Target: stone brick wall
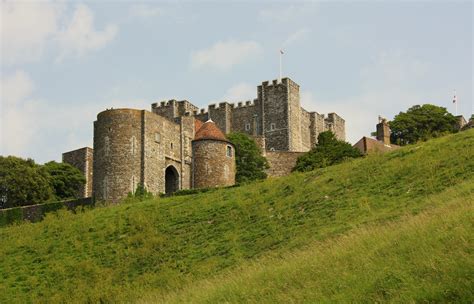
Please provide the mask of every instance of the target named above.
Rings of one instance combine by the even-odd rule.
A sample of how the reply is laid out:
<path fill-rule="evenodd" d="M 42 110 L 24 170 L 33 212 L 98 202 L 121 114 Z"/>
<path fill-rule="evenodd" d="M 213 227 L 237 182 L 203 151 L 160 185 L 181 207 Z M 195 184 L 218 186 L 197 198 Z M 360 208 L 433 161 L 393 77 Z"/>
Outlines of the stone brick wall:
<path fill-rule="evenodd" d="M 265 171 L 269 177 L 277 177 L 284 176 L 290 174 L 292 170 L 296 164 L 296 161 L 298 157 L 304 154 L 304 152 L 266 152 L 266 157 L 269 164 L 270 168 Z"/>
<path fill-rule="evenodd" d="M 235 165 L 235 149 L 231 143 L 222 141 L 202 139 L 204 140 L 196 140 L 192 142 L 193 152 L 193 188 L 202 188 L 228 186 L 235 184 L 235 174 L 236 170 Z M 227 148 L 231 146 L 231 157 L 227 156 Z"/>
<path fill-rule="evenodd" d="M 216 105 L 210 105 L 208 109 L 209 116 L 224 133 L 226 134 L 231 132 L 232 124 L 232 112 L 234 105 L 224 102 L 219 104 L 217 108 Z"/>
<path fill-rule="evenodd" d="M 327 118 L 325 120 L 325 129 L 328 130 L 332 131 L 339 140 L 344 140 L 344 142 L 346 138 L 345 131 L 345 120 L 335 113 L 329 113 Z"/>
<path fill-rule="evenodd" d="M 105 110 L 98 114 L 97 121 L 94 122 L 94 171 L 93 186 L 95 199 L 117 202 L 129 193 L 134 191 L 136 186 L 143 181 L 141 172 L 142 166 L 143 141 L 142 134 L 142 110 L 126 109 Z"/>
<path fill-rule="evenodd" d="M 92 196 L 93 172 L 93 149 L 87 147 L 82 148 L 68 152 L 62 153 L 62 160 L 64 163 L 68 163 L 79 169 L 84 175 L 86 179 L 86 183 L 85 183 L 83 188 L 79 190 L 78 197 L 81 198 L 88 197 Z"/>
<path fill-rule="evenodd" d="M 266 151 L 286 151 L 291 150 L 289 136 L 289 116 L 288 97 L 289 91 L 286 82 L 278 83 L 275 79 L 271 84 L 268 82 L 263 82 L 261 86 L 258 86 L 259 98 L 263 103 L 263 118 L 264 122 L 263 129 L 263 134 L 266 139 Z"/>
<path fill-rule="evenodd" d="M 144 110 L 117 109 L 100 112 L 94 126 L 94 148 L 96 146 L 94 168 L 95 173 L 94 186 L 94 195 L 96 199 L 117 202 L 130 192 L 134 192 L 139 184 L 143 184 L 149 191 L 156 194 L 165 192 L 165 171 L 168 166 L 173 166 L 177 173 L 179 181 L 178 189 L 189 189 L 191 184 L 192 147 L 191 142 L 194 137 L 194 117 L 188 114 L 171 120 L 165 117 Z"/>
<path fill-rule="evenodd" d="M 231 130 L 234 132 L 240 132 L 245 133 L 249 135 L 259 135 L 262 133 L 261 126 L 260 115 L 259 111 L 256 106 L 256 104 L 249 101 L 245 102 L 246 103 L 239 102 L 237 106 L 233 108 L 232 113 L 232 123 Z"/>
<path fill-rule="evenodd" d="M 296 151 L 300 152 L 309 150 L 306 144 L 306 147 L 303 146 L 303 132 L 302 130 L 303 124 L 308 128 L 310 123 L 304 124 L 302 120 L 302 109 L 300 104 L 299 87 L 296 83 L 285 77 L 282 81 L 287 86 L 288 94 L 289 122 L 288 120 L 289 138 L 289 151 Z"/>

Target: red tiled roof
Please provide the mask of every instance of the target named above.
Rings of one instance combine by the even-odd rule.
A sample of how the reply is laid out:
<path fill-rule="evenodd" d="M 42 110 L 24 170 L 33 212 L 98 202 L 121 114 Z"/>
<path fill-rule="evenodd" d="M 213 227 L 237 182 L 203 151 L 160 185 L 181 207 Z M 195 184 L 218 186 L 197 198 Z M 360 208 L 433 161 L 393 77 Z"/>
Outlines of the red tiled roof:
<path fill-rule="evenodd" d="M 200 128 L 202 127 L 203 123 L 201 120 L 195 118 L 194 126 L 195 130 L 194 129 L 195 133 L 197 133 Z"/>
<path fill-rule="evenodd" d="M 203 124 L 195 134 L 195 140 L 204 139 L 210 139 L 227 141 L 227 140 L 224 134 L 217 126 L 212 120 L 209 120 Z"/>

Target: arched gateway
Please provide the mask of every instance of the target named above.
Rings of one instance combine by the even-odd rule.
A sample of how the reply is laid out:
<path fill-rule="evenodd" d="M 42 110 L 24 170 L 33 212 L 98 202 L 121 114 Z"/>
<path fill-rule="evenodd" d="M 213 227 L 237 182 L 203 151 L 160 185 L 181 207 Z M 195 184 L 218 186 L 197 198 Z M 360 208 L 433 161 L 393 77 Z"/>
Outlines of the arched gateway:
<path fill-rule="evenodd" d="M 179 188 L 179 176 L 178 172 L 174 166 L 171 165 L 166 168 L 165 173 L 165 193 L 168 194 L 175 192 L 180 189 Z"/>

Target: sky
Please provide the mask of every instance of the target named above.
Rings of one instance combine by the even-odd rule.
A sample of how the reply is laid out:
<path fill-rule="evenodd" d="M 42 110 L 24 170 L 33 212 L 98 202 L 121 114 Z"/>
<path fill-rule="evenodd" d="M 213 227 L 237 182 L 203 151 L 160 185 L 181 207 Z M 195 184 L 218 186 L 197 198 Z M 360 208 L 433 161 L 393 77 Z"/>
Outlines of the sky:
<path fill-rule="evenodd" d="M 220 2 L 97 1 L 93 2 L 7 1 L 1 0 L 1 34 L 0 75 L 1 105 L 0 154 L 32 158 L 41 164 L 51 160 L 61 161 L 61 153 L 86 146 L 92 147 L 93 123 L 99 112 L 108 108 L 134 108 L 150 110 L 152 102 L 171 99 L 185 99 L 202 108 L 210 104 L 224 101 L 237 102 L 256 98 L 256 88 L 261 82 L 279 78 L 279 50 L 283 48 L 282 68 L 284 77 L 288 77 L 300 85 L 301 103 L 305 109 L 324 114 L 335 111 L 346 120 L 347 141 L 353 143 L 374 131 L 379 115 L 390 119 L 414 105 L 429 103 L 445 107 L 454 114 L 453 96 L 456 89 L 459 113 L 469 118 L 473 112 L 473 1 L 349 1 L 293 2 L 252 1 Z"/>

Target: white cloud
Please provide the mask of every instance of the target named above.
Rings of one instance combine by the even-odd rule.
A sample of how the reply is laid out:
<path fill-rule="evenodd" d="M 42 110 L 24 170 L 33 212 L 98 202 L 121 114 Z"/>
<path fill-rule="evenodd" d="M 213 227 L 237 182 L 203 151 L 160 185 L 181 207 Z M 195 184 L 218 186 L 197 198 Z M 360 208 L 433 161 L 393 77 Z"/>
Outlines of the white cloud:
<path fill-rule="evenodd" d="M 1 145 L 1 154 L 8 154 L 22 155 L 21 153 L 34 133 L 34 128 L 33 124 L 36 104 L 35 101 L 29 100 L 30 95 L 34 88 L 31 78 L 23 71 L 19 70 L 12 75 L 1 79 L 0 85 L 1 91 L 1 111 L 0 115 L 1 121 L 0 139 Z"/>
<path fill-rule="evenodd" d="M 431 103 L 437 102 L 430 100 L 430 96 L 439 96 L 440 92 L 433 90 L 429 93 L 422 87 L 423 80 L 430 71 L 429 65 L 417 59 L 407 57 L 403 53 L 397 51 L 393 52 L 381 52 L 370 65 L 363 68 L 360 74 L 360 80 L 361 93 L 354 96 L 337 99 L 325 99 L 310 91 L 304 91 L 300 93 L 302 106 L 309 111 L 316 111 L 322 114 L 326 114 L 330 112 L 335 112 L 344 118 L 346 122 L 346 136 L 348 141 L 354 143 L 363 136 L 368 136 L 374 131 L 378 115 L 392 119 L 399 111 L 404 111 L 414 104 Z"/>
<path fill-rule="evenodd" d="M 37 60 L 41 55 L 46 45 L 54 36 L 57 30 L 58 24 L 58 18 L 62 11 L 62 6 L 54 3 L 44 2 L 10 1 L 1 1 L 0 8 L 2 21 L 0 23 L 2 57 L 2 64 L 13 64 L 27 62 Z"/>
<path fill-rule="evenodd" d="M 267 21 L 273 23 L 285 23 L 293 20 L 300 19 L 307 16 L 314 16 L 318 9 L 318 3 L 302 3 L 292 5 L 286 4 L 279 6 L 270 6 L 266 8 L 259 11 L 259 18 L 263 21 Z"/>
<path fill-rule="evenodd" d="M 302 28 L 293 33 L 284 41 L 283 46 L 284 47 L 286 47 L 299 41 L 303 40 L 307 38 L 310 32 L 311 31 L 307 28 Z"/>
<path fill-rule="evenodd" d="M 222 99 L 229 102 L 242 101 L 252 100 L 257 97 L 256 96 L 256 87 L 247 83 L 242 83 L 235 85 L 228 89 L 226 93 Z"/>
<path fill-rule="evenodd" d="M 2 79 L 0 89 L 1 87 L 1 103 L 3 106 L 16 104 L 24 99 L 30 95 L 34 88 L 33 82 L 27 73 L 21 70 L 17 70 L 15 74 L 9 77 Z"/>
<path fill-rule="evenodd" d="M 145 19 L 158 17 L 163 15 L 164 14 L 164 10 L 160 7 L 147 5 L 143 4 L 136 4 L 138 5 L 133 5 L 130 9 L 130 16 L 132 17 L 143 18 Z"/>
<path fill-rule="evenodd" d="M 34 96 L 34 83 L 26 72 L 19 70 L 12 74 L 1 79 L 0 87 L 1 91 L 0 134 L 0 154 L 20 156 L 25 158 L 32 157 L 39 162 L 43 162 L 51 160 L 60 160 L 63 152 L 86 146 L 92 146 L 93 132 L 93 123 L 98 113 L 108 108 L 134 107 L 140 109 L 149 109 L 151 102 L 143 99 L 125 100 L 112 99 L 100 102 L 84 102 L 72 104 L 64 103 L 58 104 Z"/>
<path fill-rule="evenodd" d="M 218 42 L 208 48 L 192 52 L 191 57 L 191 67 L 196 69 L 206 67 L 206 66 L 216 68 L 222 70 L 226 70 L 236 65 L 257 57 L 261 55 L 263 51 L 262 47 L 256 41 L 246 41 L 229 40 Z"/>
<path fill-rule="evenodd" d="M 116 25 L 109 24 L 101 31 L 94 29 L 94 19 L 93 12 L 86 6 L 82 4 L 77 5 L 72 16 L 67 15 L 66 2 L 55 2 L 43 1 L 39 2 L 19 1 L 1 1 L 0 6 L 2 22 L 0 23 L 1 43 L 1 52 L 2 65 L 14 65 L 39 60 L 46 49 L 59 49 L 61 59 L 69 55 L 83 55 L 88 52 L 100 49 L 115 38 L 118 29 Z"/>
<path fill-rule="evenodd" d="M 70 54 L 81 56 L 90 51 L 101 49 L 108 43 L 114 39 L 117 33 L 118 29 L 116 25 L 107 25 L 103 31 L 98 31 L 94 29 L 94 16 L 92 11 L 85 5 L 79 4 L 74 13 L 70 24 L 62 31 L 58 35 L 58 39 L 61 50 L 60 60 L 67 55 Z"/>

